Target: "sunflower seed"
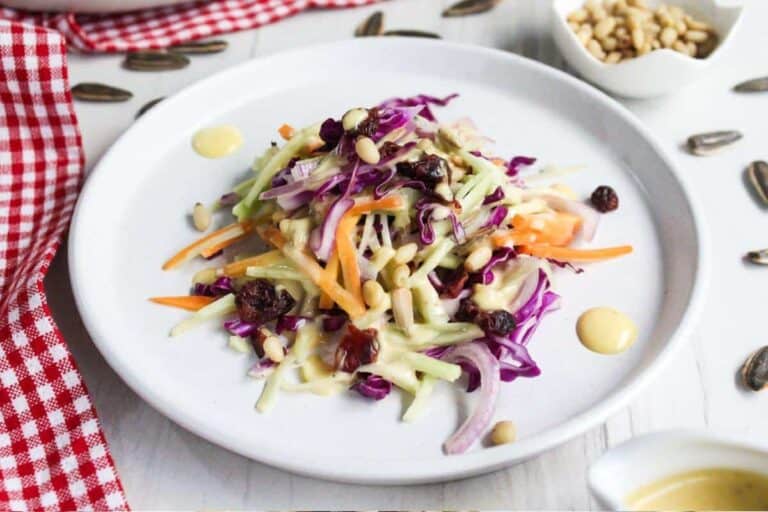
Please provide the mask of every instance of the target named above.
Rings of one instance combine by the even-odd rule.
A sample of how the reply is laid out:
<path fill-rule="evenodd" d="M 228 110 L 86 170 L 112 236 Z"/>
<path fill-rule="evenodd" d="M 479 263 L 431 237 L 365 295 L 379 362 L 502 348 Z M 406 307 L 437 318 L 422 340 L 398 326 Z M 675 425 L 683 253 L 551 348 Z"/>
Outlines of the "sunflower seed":
<path fill-rule="evenodd" d="M 126 90 L 99 83 L 80 83 L 71 88 L 72 96 L 76 99 L 83 101 L 102 102 L 119 102 L 126 101 L 132 98 L 133 94 Z"/>
<path fill-rule="evenodd" d="M 440 35 L 430 32 L 408 29 L 398 29 L 396 30 L 390 30 L 383 33 L 384 36 L 416 37 L 420 38 L 424 38 L 441 39 Z"/>
<path fill-rule="evenodd" d="M 755 161 L 749 165 L 748 172 L 749 179 L 753 186 L 757 194 L 763 202 L 763 203 L 768 204 L 768 164 L 764 161 Z"/>
<path fill-rule="evenodd" d="M 218 53 L 224 51 L 228 46 L 228 42 L 224 40 L 211 40 L 207 41 L 195 41 L 178 44 L 170 47 L 167 50 L 172 53 L 193 55 Z"/>
<path fill-rule="evenodd" d="M 742 383 L 747 387 L 753 391 L 760 391 L 768 387 L 768 346 L 765 346 L 750 355 L 742 367 L 741 371 Z"/>
<path fill-rule="evenodd" d="M 442 14 L 443 17 L 458 17 L 482 13 L 492 10 L 501 0 L 461 0 L 444 10 Z"/>
<path fill-rule="evenodd" d="M 700 156 L 706 156 L 735 142 L 742 138 L 742 134 L 737 131 L 718 131 L 694 135 L 688 138 L 687 145 L 691 153 Z"/>
<path fill-rule="evenodd" d="M 141 71 L 161 71 L 181 69 L 189 65 L 190 61 L 188 57 L 180 54 L 152 51 L 140 51 L 142 52 L 129 53 L 124 60 L 123 65 L 126 69 Z"/>
<path fill-rule="evenodd" d="M 148 102 L 139 109 L 135 116 L 136 120 L 157 104 L 164 99 L 164 97 L 160 97 L 152 100 Z"/>
<path fill-rule="evenodd" d="M 368 17 L 355 29 L 355 37 L 377 36 L 381 35 L 383 31 L 384 21 L 384 15 L 382 11 L 376 11 Z"/>
<path fill-rule="evenodd" d="M 751 251 L 747 253 L 747 258 L 752 262 L 756 264 L 763 265 L 768 265 L 768 249 L 761 250 Z"/>
<path fill-rule="evenodd" d="M 762 77 L 746 81 L 739 84 L 734 87 L 734 91 L 739 92 L 764 92 L 768 91 L 768 77 Z"/>

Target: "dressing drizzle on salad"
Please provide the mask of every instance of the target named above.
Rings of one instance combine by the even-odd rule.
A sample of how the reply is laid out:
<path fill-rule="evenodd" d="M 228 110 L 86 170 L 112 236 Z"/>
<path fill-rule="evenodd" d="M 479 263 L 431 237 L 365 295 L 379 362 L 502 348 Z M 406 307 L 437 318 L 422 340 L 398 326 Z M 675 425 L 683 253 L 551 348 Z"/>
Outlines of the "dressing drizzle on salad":
<path fill-rule="evenodd" d="M 192 145 L 196 152 L 200 155 L 207 158 L 220 158 L 228 155 L 238 150 L 244 141 L 240 132 L 236 127 L 229 125 L 222 125 L 213 127 L 203 128 L 195 133 L 192 140 Z"/>
<path fill-rule="evenodd" d="M 225 214 L 230 205 L 234 221 L 179 250 L 162 267 L 169 271 L 197 258 L 211 259 L 210 267 L 195 273 L 191 295 L 153 298 L 155 302 L 194 311 L 170 331 L 176 337 L 211 319 L 222 322 L 233 347 L 253 346 L 257 358 L 248 375 L 266 380 L 256 408 L 265 413 L 277 406 L 281 390 L 327 394 L 350 389 L 372 400 L 382 400 L 396 389 L 413 396 L 402 420 L 412 422 L 427 414 L 430 396 L 437 381 L 455 382 L 464 373 L 468 392 L 479 390 L 474 411 L 443 446 L 448 455 L 466 452 L 490 427 L 501 383 L 538 376 L 541 370 L 527 347 L 544 316 L 559 307 L 560 297 L 551 288 L 556 273 L 574 270 L 572 263 L 590 263 L 631 253 L 630 245 L 597 249 L 577 246 L 593 239 L 600 213 L 573 198 L 565 185 L 527 186 L 519 173 L 536 160 L 522 155 L 505 160 L 486 149 L 488 141 L 467 118 L 451 123 L 439 123 L 432 110 L 456 98 L 421 95 L 409 98 L 394 98 L 369 108 L 357 108 L 298 130 L 284 123 L 279 130 L 286 142 L 269 146 L 253 165 L 251 176 L 218 199 L 213 208 Z M 208 156 L 225 154 L 237 145 L 223 130 L 201 134 L 196 149 Z M 245 248 L 256 239 L 270 248 L 256 255 Z"/>

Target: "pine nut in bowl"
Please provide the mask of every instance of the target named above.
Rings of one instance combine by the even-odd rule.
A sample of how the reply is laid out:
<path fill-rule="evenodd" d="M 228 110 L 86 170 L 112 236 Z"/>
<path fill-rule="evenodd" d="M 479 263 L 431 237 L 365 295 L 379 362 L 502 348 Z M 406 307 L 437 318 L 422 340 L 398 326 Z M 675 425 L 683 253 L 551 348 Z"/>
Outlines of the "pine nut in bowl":
<path fill-rule="evenodd" d="M 722 0 L 671 0 L 667 2 L 651 0 L 583 0 L 552 0 L 553 37 L 566 62 L 585 79 L 616 95 L 633 98 L 652 98 L 675 92 L 700 77 L 727 52 L 742 17 L 743 6 L 722 6 Z"/>

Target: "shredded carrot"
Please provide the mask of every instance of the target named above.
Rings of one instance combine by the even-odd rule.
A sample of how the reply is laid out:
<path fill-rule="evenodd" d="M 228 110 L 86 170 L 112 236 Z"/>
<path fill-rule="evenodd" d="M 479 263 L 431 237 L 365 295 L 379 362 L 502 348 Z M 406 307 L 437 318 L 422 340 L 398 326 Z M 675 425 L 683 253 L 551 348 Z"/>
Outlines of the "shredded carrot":
<path fill-rule="evenodd" d="M 261 226 L 257 228 L 258 235 L 264 240 L 272 245 L 278 249 L 282 249 L 286 242 L 281 232 L 276 228 L 272 226 L 266 227 Z"/>
<path fill-rule="evenodd" d="M 404 205 L 401 196 L 389 195 L 380 199 L 364 201 L 356 203 L 346 214 L 356 216 L 378 210 L 383 211 L 400 209 Z"/>
<path fill-rule="evenodd" d="M 278 130 L 279 134 L 281 135 L 284 140 L 288 140 L 292 138 L 295 133 L 295 130 L 291 125 L 287 124 L 283 124 Z"/>
<path fill-rule="evenodd" d="M 513 230 L 494 233 L 491 238 L 496 248 L 510 245 L 525 245 L 544 244 L 563 247 L 571 243 L 581 223 L 581 219 L 577 216 L 568 213 L 559 212 L 554 213 L 523 215 L 516 215 L 512 221 Z"/>
<path fill-rule="evenodd" d="M 200 296 L 169 296 L 165 297 L 152 297 L 149 300 L 155 303 L 167 306 L 180 308 L 190 311 L 197 311 L 200 309 L 216 300 L 216 297 Z"/>
<path fill-rule="evenodd" d="M 596 261 L 619 257 L 630 253 L 634 250 L 632 246 L 623 246 L 595 249 L 579 249 L 541 245 L 527 245 L 519 247 L 519 251 L 525 254 L 540 258 L 549 258 L 562 261 L 581 262 L 585 262 Z"/>
<path fill-rule="evenodd" d="M 282 253 L 276 249 L 256 256 L 243 259 L 229 264 L 223 267 L 222 272 L 225 275 L 231 277 L 239 277 L 244 276 L 248 267 L 261 267 L 270 265 L 282 258 Z"/>
<path fill-rule="evenodd" d="M 337 304 L 354 319 L 358 318 L 365 313 L 365 307 L 363 302 L 359 300 L 339 284 L 336 279 L 323 269 L 314 257 L 294 247 L 288 245 L 279 230 L 273 227 L 259 229 L 259 233 L 262 238 L 281 250 L 288 259 L 309 276 L 311 280 Z"/>
<path fill-rule="evenodd" d="M 230 224 L 196 241 L 181 250 L 162 265 L 162 270 L 170 270 L 199 255 L 205 250 L 212 246 L 216 246 L 225 241 L 239 237 L 251 231 L 253 226 L 248 222 Z"/>
<path fill-rule="evenodd" d="M 246 233 L 237 237 L 225 240 L 217 244 L 210 246 L 200 252 L 201 256 L 208 258 L 212 257 L 217 253 L 225 248 L 238 242 L 243 240 L 248 237 L 248 233 Z"/>
<path fill-rule="evenodd" d="M 336 246 L 344 283 L 345 287 L 359 302 L 363 301 L 361 281 L 361 273 L 357 259 L 357 255 L 352 237 L 360 216 L 352 215 L 346 213 L 342 218 L 338 225 L 336 233 Z"/>
<path fill-rule="evenodd" d="M 338 281 L 339 261 L 338 252 L 334 251 L 326 265 L 325 270 L 331 280 Z M 334 303 L 333 299 L 326 293 L 322 291 L 318 305 L 320 309 L 331 309 Z"/>

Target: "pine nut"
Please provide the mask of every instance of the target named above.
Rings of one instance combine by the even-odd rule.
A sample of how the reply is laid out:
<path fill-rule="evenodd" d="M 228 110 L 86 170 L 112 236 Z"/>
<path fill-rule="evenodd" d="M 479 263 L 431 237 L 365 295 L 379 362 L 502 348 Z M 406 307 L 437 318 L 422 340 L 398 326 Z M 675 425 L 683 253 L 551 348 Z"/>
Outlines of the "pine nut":
<path fill-rule="evenodd" d="M 649 9 L 647 0 L 586 0 L 583 7 L 573 12 L 567 17 L 570 28 L 584 47 L 596 58 L 605 62 L 614 63 L 646 54 L 657 49 L 668 48 L 693 57 L 705 58 L 715 50 L 719 41 L 717 35 L 708 23 L 694 19 L 679 6 L 662 4 L 656 9 Z M 614 52 L 620 54 L 610 56 Z"/>
<path fill-rule="evenodd" d="M 197 230 L 202 232 L 207 230 L 211 223 L 212 216 L 210 210 L 201 203 L 197 202 L 194 206 L 193 211 L 193 222 L 194 226 Z"/>
<path fill-rule="evenodd" d="M 417 244 L 412 242 L 404 245 L 400 247 L 396 250 L 394 258 L 394 262 L 399 265 L 406 264 L 413 260 L 417 252 L 418 248 Z"/>
<path fill-rule="evenodd" d="M 601 43 L 604 50 L 608 52 L 613 52 L 618 46 L 618 40 L 614 37 L 608 37 L 604 39 L 603 39 Z"/>
<path fill-rule="evenodd" d="M 360 137 L 355 144 L 355 149 L 357 154 L 360 159 L 369 164 L 377 164 L 380 160 L 380 153 L 375 143 L 368 137 Z"/>
<path fill-rule="evenodd" d="M 407 333 L 410 333 L 414 325 L 413 300 L 411 289 L 405 288 L 397 288 L 391 292 L 392 309 L 396 324 Z"/>
<path fill-rule="evenodd" d="M 342 120 L 342 126 L 345 131 L 351 131 L 356 129 L 359 124 L 363 121 L 368 118 L 368 110 L 360 108 L 356 108 L 350 110 L 343 115 Z"/>
<path fill-rule="evenodd" d="M 368 280 L 363 285 L 363 296 L 364 300 L 368 306 L 375 309 L 384 302 L 385 292 L 382 286 L 376 280 Z"/>
<path fill-rule="evenodd" d="M 283 345 L 279 338 L 272 336 L 268 336 L 264 341 L 262 345 L 265 355 L 271 360 L 277 363 L 281 362 L 284 358 L 284 354 Z"/>
<path fill-rule="evenodd" d="M 604 60 L 606 55 L 602 48 L 602 47 L 598 41 L 592 38 L 588 43 L 586 48 L 593 56 L 599 60 Z"/>
<path fill-rule="evenodd" d="M 678 40 L 673 43 L 672 48 L 674 50 L 685 55 L 689 55 L 688 51 L 688 47 L 686 43 L 682 41 Z"/>
<path fill-rule="evenodd" d="M 691 30 L 695 30 L 708 32 L 712 30 L 712 27 L 706 23 L 695 20 L 689 15 L 684 16 L 684 20 L 687 26 Z"/>
<path fill-rule="evenodd" d="M 403 264 L 399 264 L 393 271 L 392 276 L 392 281 L 395 287 L 402 288 L 407 287 L 410 274 L 410 270 L 408 266 Z"/>
<path fill-rule="evenodd" d="M 579 9 L 570 13 L 567 19 L 574 22 L 581 23 L 587 20 L 589 16 L 587 11 L 584 9 Z"/>
<path fill-rule="evenodd" d="M 674 43 L 677 39 L 678 35 L 676 30 L 671 27 L 667 27 L 662 30 L 660 37 L 661 44 L 666 48 L 670 48 Z"/>
<path fill-rule="evenodd" d="M 696 30 L 690 30 L 685 33 L 685 37 L 686 41 L 690 42 L 699 43 L 706 41 L 709 37 L 708 33 L 702 31 Z"/>
<path fill-rule="evenodd" d="M 475 272 L 479 270 L 489 262 L 492 256 L 492 251 L 490 247 L 486 246 L 480 246 L 469 254 L 464 263 L 464 268 L 469 272 Z"/>
<path fill-rule="evenodd" d="M 599 22 L 595 27 L 594 30 L 595 37 L 599 39 L 603 39 L 612 33 L 616 26 L 616 20 L 612 17 L 608 17 Z"/>
<path fill-rule="evenodd" d="M 587 25 L 582 25 L 577 33 L 577 37 L 585 47 L 590 39 L 591 40 L 593 32 L 591 26 Z"/>
<path fill-rule="evenodd" d="M 616 51 L 614 51 L 607 55 L 605 62 L 608 64 L 615 64 L 621 61 L 621 53 Z"/>
<path fill-rule="evenodd" d="M 513 443 L 516 439 L 516 427 L 514 423 L 510 421 L 499 421 L 494 427 L 491 434 L 491 440 L 494 445 L 499 445 Z"/>

